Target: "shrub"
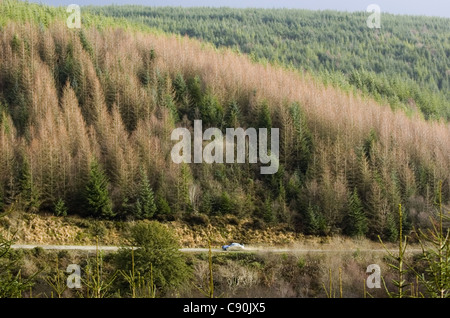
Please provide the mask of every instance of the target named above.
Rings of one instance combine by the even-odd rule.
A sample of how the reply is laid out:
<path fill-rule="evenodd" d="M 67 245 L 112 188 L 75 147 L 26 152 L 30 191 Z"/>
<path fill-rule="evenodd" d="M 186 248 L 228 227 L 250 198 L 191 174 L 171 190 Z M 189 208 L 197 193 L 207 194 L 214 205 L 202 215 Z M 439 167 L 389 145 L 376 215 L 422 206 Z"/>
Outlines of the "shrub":
<path fill-rule="evenodd" d="M 13 269 L 21 257 L 14 253 L 10 253 L 13 251 L 10 248 L 12 242 L 3 238 L 0 234 L 0 298 L 4 298 L 21 297 L 23 291 L 28 290 L 32 285 L 31 280 L 21 280 L 20 270 L 18 273 L 13 273 Z"/>
<path fill-rule="evenodd" d="M 98 222 L 94 222 L 92 225 L 91 230 L 92 234 L 96 237 L 100 237 L 99 238 L 103 237 L 107 234 L 107 230 L 106 226 L 102 223 Z"/>
<path fill-rule="evenodd" d="M 128 248 L 124 248 L 119 251 L 116 258 L 117 267 L 127 272 L 133 269 L 134 266 L 134 271 L 142 276 L 148 277 L 152 271 L 154 284 L 159 288 L 163 290 L 167 288 L 179 285 L 189 277 L 189 268 L 185 261 L 183 254 L 179 251 L 179 245 L 174 235 L 166 227 L 155 221 L 147 223 L 140 223 L 131 228 L 130 233 L 130 242 L 132 246 L 141 248 L 134 250 L 134 264 L 132 262 L 132 250 Z"/>
<path fill-rule="evenodd" d="M 248 229 L 255 230 L 261 230 L 265 229 L 266 225 L 265 225 L 264 221 L 258 218 L 255 218 L 251 221 L 249 221 L 244 224 L 244 227 Z"/>
<path fill-rule="evenodd" d="M 184 217 L 184 219 L 188 224 L 193 225 L 208 225 L 209 223 L 209 217 L 203 214 L 189 214 Z"/>
<path fill-rule="evenodd" d="M 36 257 L 42 256 L 45 252 L 45 250 L 43 248 L 38 246 L 39 247 L 35 247 L 33 250 L 33 255 Z"/>

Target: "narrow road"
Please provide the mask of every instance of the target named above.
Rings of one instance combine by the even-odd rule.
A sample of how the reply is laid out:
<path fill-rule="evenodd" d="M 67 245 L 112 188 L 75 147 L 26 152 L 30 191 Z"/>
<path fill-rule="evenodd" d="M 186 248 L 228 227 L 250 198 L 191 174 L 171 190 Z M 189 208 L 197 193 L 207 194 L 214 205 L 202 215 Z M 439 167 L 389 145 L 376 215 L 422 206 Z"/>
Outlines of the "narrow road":
<path fill-rule="evenodd" d="M 10 246 L 13 249 L 28 249 L 41 248 L 45 250 L 69 250 L 80 251 L 95 252 L 97 249 L 101 251 L 117 251 L 122 247 L 116 246 L 102 246 L 88 245 L 84 246 L 74 245 L 53 245 L 31 244 L 14 244 Z M 181 248 L 179 251 L 189 253 L 203 252 L 207 252 L 210 250 L 206 248 Z M 213 252 L 218 252 L 223 251 L 220 249 L 212 249 Z"/>
<path fill-rule="evenodd" d="M 88 245 L 84 246 L 74 245 L 53 245 L 31 244 L 14 244 L 10 246 L 13 249 L 28 249 L 41 248 L 45 250 L 71 250 L 80 251 L 95 252 L 97 249 L 101 251 L 117 251 L 122 247 L 116 246 L 102 246 Z M 183 248 L 179 250 L 182 252 L 189 252 L 193 253 L 198 252 L 208 252 L 208 248 Z M 222 249 L 212 249 L 213 252 L 220 252 Z"/>
<path fill-rule="evenodd" d="M 247 247 L 241 252 L 254 252 L 263 253 L 267 252 L 272 253 L 330 253 L 361 252 L 386 252 L 386 250 L 381 248 L 379 249 L 325 249 L 287 248 L 260 247 Z M 111 251 L 113 252 L 118 250 L 122 247 L 116 246 L 89 246 L 67 245 L 51 245 L 29 244 L 15 244 L 10 246 L 13 249 L 32 249 L 39 247 L 45 250 L 69 250 L 80 251 L 95 252 L 97 249 L 101 251 Z M 208 248 L 181 248 L 180 251 L 187 253 L 205 253 L 209 251 Z M 415 253 L 422 251 L 419 249 L 412 249 L 410 248 L 406 251 Z M 213 247 L 212 252 L 223 252 L 222 249 L 214 248 Z M 390 249 L 391 252 L 396 252 L 396 249 Z"/>
<path fill-rule="evenodd" d="M 88 246 L 66 245 L 46 245 L 34 244 L 36 245 L 30 244 L 14 244 L 10 246 L 13 249 L 28 249 L 41 248 L 45 250 L 69 250 L 90 251 L 94 251 L 94 253 L 97 249 L 97 246 Z M 98 249 L 104 251 L 116 251 L 120 248 L 116 246 L 98 246 Z"/>

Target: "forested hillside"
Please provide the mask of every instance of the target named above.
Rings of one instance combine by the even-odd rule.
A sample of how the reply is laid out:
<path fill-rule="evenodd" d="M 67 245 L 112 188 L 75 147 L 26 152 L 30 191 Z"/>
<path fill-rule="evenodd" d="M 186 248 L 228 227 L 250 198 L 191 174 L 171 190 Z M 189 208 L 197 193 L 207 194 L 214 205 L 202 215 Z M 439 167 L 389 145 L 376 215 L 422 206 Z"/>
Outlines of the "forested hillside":
<path fill-rule="evenodd" d="M 338 233 L 354 236 L 382 237 L 393 240 L 397 238 L 397 204 L 404 204 L 405 227 L 429 225 L 429 216 L 434 214 L 440 180 L 444 202 L 448 204 L 450 193 L 450 126 L 444 121 L 426 121 L 418 116 L 397 112 L 359 93 L 328 86 L 308 74 L 271 65 L 253 62 L 251 58 L 226 49 L 218 50 L 190 38 L 150 31 L 121 21 L 83 14 L 83 28 L 70 30 L 65 23 L 66 11 L 14 1 L 2 1 L 0 7 L 0 209 L 20 209 L 27 213 L 50 212 L 60 215 L 71 214 L 110 219 L 185 219 L 206 222 L 210 216 L 233 215 L 252 219 L 255 227 L 283 223 L 288 229 L 309 234 L 326 235 Z M 280 129 L 280 169 L 275 175 L 261 175 L 257 164 L 174 164 L 169 156 L 174 143 L 169 137 L 176 126 L 192 129 L 194 119 L 203 119 L 203 129 L 210 127 L 260 127 Z M 443 99 L 449 80 L 441 72 L 449 66 L 437 64 L 435 68 L 424 67 L 424 73 L 414 83 L 428 83 L 418 94 L 440 90 Z M 421 52 L 435 47 L 435 63 L 448 63 L 448 40 L 432 36 L 423 41 L 424 48 L 410 51 Z M 400 76 L 415 77 L 403 62 L 392 68 L 396 52 L 388 51 L 384 67 Z M 367 74 L 356 64 L 348 68 L 359 74 Z M 443 116 L 444 108 L 437 108 L 435 116 Z M 314 69 L 313 58 L 305 68 Z M 314 51 L 314 43 L 302 49 Z M 436 29 L 443 22 L 436 19 Z"/>
<path fill-rule="evenodd" d="M 408 113 L 420 111 L 426 118 L 443 118 L 450 121 L 450 38 L 449 19 L 441 18 L 402 16 L 382 13 L 382 29 L 369 29 L 366 24 L 369 12 L 350 13 L 280 9 L 267 10 L 261 9 L 148 7 L 131 6 L 85 7 L 83 10 L 108 16 L 121 17 L 172 33 L 194 37 L 214 44 L 218 47 L 229 47 L 250 55 L 257 60 L 265 60 L 307 71 L 317 75 L 322 80 L 346 89 L 350 87 L 357 89 L 380 101 L 388 103 L 395 109 L 405 109 Z"/>

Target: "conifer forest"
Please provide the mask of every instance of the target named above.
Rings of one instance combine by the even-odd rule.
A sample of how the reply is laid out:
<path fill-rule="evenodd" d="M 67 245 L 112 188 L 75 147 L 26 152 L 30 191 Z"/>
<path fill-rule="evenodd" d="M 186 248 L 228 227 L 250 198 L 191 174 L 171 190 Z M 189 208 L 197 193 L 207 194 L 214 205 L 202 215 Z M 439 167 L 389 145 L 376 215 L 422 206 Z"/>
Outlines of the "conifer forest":
<path fill-rule="evenodd" d="M 450 19 L 382 13 L 382 28 L 370 28 L 365 24 L 370 13 L 284 9 L 261 9 L 158 7 L 132 5 L 81 6 L 81 28 L 68 28 L 66 8 L 13 0 L 1 0 L 0 13 L 0 297 L 91 297 L 368 297 L 450 297 L 449 225 L 450 217 Z M 247 155 L 242 162 L 173 162 L 174 129 L 184 128 L 196 137 L 195 122 L 201 120 L 203 130 L 225 135 L 229 129 L 267 129 L 269 141 L 279 129 L 279 153 L 276 173 L 262 175 L 263 160 L 252 162 Z M 380 264 L 384 284 L 378 289 L 362 289 L 368 264 Z M 82 267 L 81 288 L 66 287 L 66 267 L 74 262 Z M 88 257 L 80 251 L 48 250 L 45 245 L 88 245 L 97 247 Z M 221 250 L 221 246 L 235 241 L 258 248 L 235 252 Z M 340 256 L 317 253 L 294 253 L 299 243 L 303 249 L 331 249 Z M 267 247 L 292 246 L 294 252 L 259 253 Z M 27 250 L 14 248 L 15 243 L 44 245 Z M 118 246 L 118 251 L 104 253 L 97 246 Z M 182 248 L 203 248 L 199 253 L 182 252 Z M 205 151 L 211 146 L 205 136 L 201 142 Z M 407 253 L 406 244 L 416 252 Z"/>

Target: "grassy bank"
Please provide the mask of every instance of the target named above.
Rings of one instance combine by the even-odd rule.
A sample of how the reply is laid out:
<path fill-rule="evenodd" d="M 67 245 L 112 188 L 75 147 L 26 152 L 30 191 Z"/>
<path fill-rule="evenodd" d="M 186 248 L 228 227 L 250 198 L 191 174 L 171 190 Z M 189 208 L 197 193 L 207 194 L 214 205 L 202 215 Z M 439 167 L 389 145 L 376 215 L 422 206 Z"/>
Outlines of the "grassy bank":
<path fill-rule="evenodd" d="M 213 278 L 215 295 L 223 297 L 368 297 L 388 297 L 384 288 L 370 290 L 365 287 L 367 276 L 366 271 L 368 264 L 379 264 L 389 289 L 395 289 L 390 281 L 395 277 L 395 272 L 387 266 L 384 254 L 379 252 L 344 252 L 337 250 L 336 252 L 318 253 L 314 252 L 298 253 L 215 253 L 212 257 Z M 64 288 L 68 274 L 64 273 L 69 264 L 79 264 L 82 269 L 83 280 L 87 278 L 87 267 L 95 265 L 96 255 L 92 253 L 76 251 L 47 251 L 37 248 L 33 250 L 16 250 L 13 255 L 19 259 L 17 270 L 21 270 L 21 276 L 24 281 L 36 273 L 33 287 L 23 293 L 21 297 L 59 297 L 54 285 L 58 276 L 63 291 L 60 297 L 84 297 L 88 287 L 84 283 L 81 289 L 72 289 Z M 201 290 L 208 290 L 209 270 L 208 253 L 186 254 L 186 261 L 193 274 L 178 287 L 157 291 L 156 297 L 205 297 Z M 131 297 L 130 288 L 119 274 L 103 297 Z M 102 256 L 101 261 L 102 278 L 106 283 L 118 270 L 115 264 L 116 253 L 109 253 Z M 150 296 L 142 292 L 136 297 L 146 297 Z M 410 280 L 415 284 L 414 278 Z"/>
<path fill-rule="evenodd" d="M 95 245 L 97 240 L 100 245 L 113 245 L 118 246 L 127 245 L 126 237 L 128 229 L 135 224 L 149 222 L 144 220 L 113 221 L 79 217 L 75 216 L 57 217 L 52 215 L 23 213 L 15 212 L 0 219 L 0 232 L 7 236 L 15 232 L 15 243 L 20 244 L 85 245 Z M 249 219 L 239 219 L 232 217 L 223 217 L 209 218 L 201 217 L 182 220 L 163 222 L 164 226 L 172 230 L 178 239 L 182 247 L 207 247 L 209 239 L 214 246 L 219 246 L 231 241 L 239 241 L 249 244 L 282 245 L 293 243 L 302 238 L 302 235 L 289 230 L 281 224 L 272 227 L 257 223 Z"/>

